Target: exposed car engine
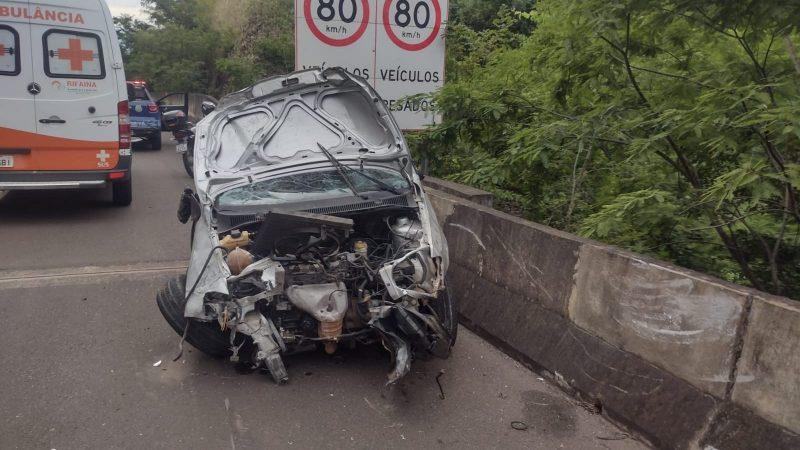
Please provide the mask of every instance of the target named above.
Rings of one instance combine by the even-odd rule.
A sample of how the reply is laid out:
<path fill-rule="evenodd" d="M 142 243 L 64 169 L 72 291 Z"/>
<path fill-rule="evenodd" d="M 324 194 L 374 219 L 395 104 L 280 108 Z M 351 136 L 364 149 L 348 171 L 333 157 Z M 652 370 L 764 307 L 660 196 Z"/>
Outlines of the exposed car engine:
<path fill-rule="evenodd" d="M 451 339 L 438 321 L 437 312 L 430 303 L 438 296 L 437 267 L 421 244 L 422 228 L 416 216 L 404 212 L 398 214 L 376 213 L 347 218 L 306 213 L 267 213 L 254 223 L 221 233 L 219 244 L 226 252 L 225 260 L 231 273 L 227 280 L 229 297 L 207 295 L 205 305 L 208 314 L 218 318 L 221 329 L 230 329 L 235 360 L 243 360 L 256 366 L 263 362 L 279 383 L 289 378 L 278 355 L 323 348 L 326 353 L 334 353 L 342 341 L 369 343 L 376 340 L 375 329 L 388 346 L 395 349 L 396 369 L 390 376 L 390 382 L 400 378 L 408 369 L 411 353 L 448 356 Z M 250 336 L 256 345 L 235 344 L 236 333 Z"/>

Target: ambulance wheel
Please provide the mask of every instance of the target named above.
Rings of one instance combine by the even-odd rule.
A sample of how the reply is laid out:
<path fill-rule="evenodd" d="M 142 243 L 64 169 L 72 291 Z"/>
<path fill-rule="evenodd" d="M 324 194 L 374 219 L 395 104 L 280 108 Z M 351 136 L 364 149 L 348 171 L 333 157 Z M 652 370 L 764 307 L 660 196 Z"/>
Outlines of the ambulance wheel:
<path fill-rule="evenodd" d="M 149 142 L 150 144 L 150 148 L 153 150 L 161 150 L 162 146 L 162 140 L 161 133 L 157 132 L 152 135 L 152 136 Z"/>
<path fill-rule="evenodd" d="M 113 182 L 112 187 L 112 201 L 115 206 L 129 206 L 132 201 L 132 181 L 133 180 L 129 179 L 125 181 Z"/>
<path fill-rule="evenodd" d="M 202 352 L 214 358 L 223 358 L 231 355 L 230 332 L 221 330 L 219 324 L 215 322 L 204 322 L 193 319 L 187 331 L 186 329 L 187 319 L 184 314 L 186 304 L 185 293 L 185 276 L 169 279 L 167 284 L 157 295 L 156 301 L 162 315 L 174 331 L 182 336 L 186 330 L 186 341 Z"/>

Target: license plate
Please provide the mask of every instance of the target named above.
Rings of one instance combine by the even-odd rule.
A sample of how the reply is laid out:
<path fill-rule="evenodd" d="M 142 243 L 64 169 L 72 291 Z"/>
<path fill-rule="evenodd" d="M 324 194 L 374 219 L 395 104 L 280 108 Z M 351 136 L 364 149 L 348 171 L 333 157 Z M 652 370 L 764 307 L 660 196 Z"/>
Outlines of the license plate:
<path fill-rule="evenodd" d="M 177 144 L 176 149 L 177 153 L 185 153 L 188 151 L 188 147 L 187 143 L 183 142 L 181 142 Z"/>
<path fill-rule="evenodd" d="M 0 155 L 0 168 L 10 168 L 14 167 L 14 156 Z"/>

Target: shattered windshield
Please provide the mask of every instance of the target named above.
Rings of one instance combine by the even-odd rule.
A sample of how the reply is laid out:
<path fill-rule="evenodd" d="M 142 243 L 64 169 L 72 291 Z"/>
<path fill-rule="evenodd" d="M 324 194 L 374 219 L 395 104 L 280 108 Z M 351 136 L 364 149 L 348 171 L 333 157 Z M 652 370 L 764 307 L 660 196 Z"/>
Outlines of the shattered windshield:
<path fill-rule="evenodd" d="M 217 204 L 221 207 L 232 206 L 272 205 L 291 202 L 306 201 L 350 196 L 354 195 L 338 171 L 332 168 L 328 170 L 294 174 L 261 181 L 227 191 L 218 197 Z M 369 168 L 357 169 L 346 172 L 350 178 L 355 188 L 361 193 L 365 192 L 386 190 L 383 186 L 366 177 L 373 178 L 382 182 L 396 190 L 401 192 L 409 188 L 408 182 L 399 172 L 385 169 Z M 357 172 L 361 172 L 367 176 L 361 176 Z"/>

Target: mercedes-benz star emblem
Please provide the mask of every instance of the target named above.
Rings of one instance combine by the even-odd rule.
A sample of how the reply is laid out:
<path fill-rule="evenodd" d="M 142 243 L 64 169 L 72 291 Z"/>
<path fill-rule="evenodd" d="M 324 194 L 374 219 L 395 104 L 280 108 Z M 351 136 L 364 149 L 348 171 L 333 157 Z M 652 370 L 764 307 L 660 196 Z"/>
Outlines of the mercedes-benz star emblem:
<path fill-rule="evenodd" d="M 37 95 L 41 92 L 41 88 L 39 84 L 35 82 L 33 82 L 28 85 L 27 89 L 29 93 L 33 95 Z"/>

